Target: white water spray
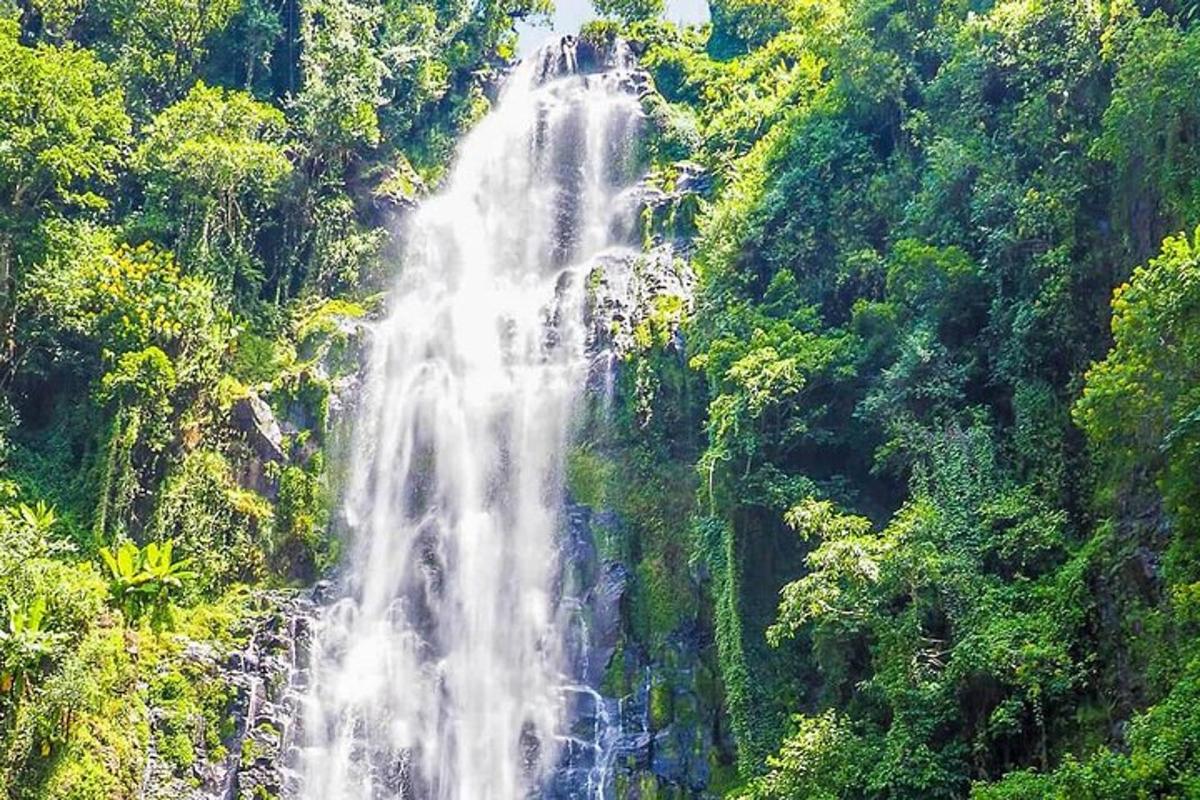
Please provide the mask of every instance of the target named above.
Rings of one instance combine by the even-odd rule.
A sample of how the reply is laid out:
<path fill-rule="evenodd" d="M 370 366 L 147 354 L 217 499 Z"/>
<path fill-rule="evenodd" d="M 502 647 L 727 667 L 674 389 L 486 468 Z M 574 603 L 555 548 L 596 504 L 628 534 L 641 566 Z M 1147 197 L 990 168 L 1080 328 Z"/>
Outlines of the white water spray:
<path fill-rule="evenodd" d="M 557 762 L 569 681 L 564 675 L 563 638 L 567 603 L 562 603 L 558 552 L 564 454 L 587 371 L 586 278 L 594 258 L 626 237 L 633 221 L 619 197 L 636 176 L 629 174 L 641 111 L 623 62 L 596 74 L 578 74 L 572 42 L 565 42 L 541 52 L 511 75 L 495 110 L 465 139 L 444 190 L 421 205 L 409 227 L 404 261 L 390 315 L 377 332 L 356 435 L 358 443 L 346 514 L 353 534 L 345 597 L 326 609 L 317 629 L 303 714 L 302 785 L 306 800 L 517 800 L 535 794 Z"/>

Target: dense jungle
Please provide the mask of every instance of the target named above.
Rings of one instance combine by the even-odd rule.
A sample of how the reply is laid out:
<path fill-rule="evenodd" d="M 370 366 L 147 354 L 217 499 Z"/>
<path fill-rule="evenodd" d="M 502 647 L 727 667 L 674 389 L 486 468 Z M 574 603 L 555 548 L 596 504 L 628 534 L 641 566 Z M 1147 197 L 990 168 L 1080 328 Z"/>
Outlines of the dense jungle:
<path fill-rule="evenodd" d="M 529 798 L 975 800 L 1200 798 L 1200 3 L 1195 0 L 710 0 L 708 24 L 666 22 L 663 0 L 594 0 L 594 17 L 569 43 L 581 74 L 623 53 L 642 130 L 625 152 L 638 189 L 629 273 L 618 282 L 600 261 L 585 270 L 588 358 L 604 353 L 607 385 L 589 379 L 555 469 L 572 542 L 556 552 L 597 638 L 583 680 L 606 713 L 561 712 L 594 727 L 600 784 L 530 779 Z M 518 27 L 548 19 L 551 0 L 0 0 L 0 790 L 12 800 L 360 798 L 305 792 L 295 764 L 304 691 L 296 688 L 329 599 L 352 581 L 355 524 L 344 503 L 363 444 L 354 437 L 375 334 L 394 306 L 412 218 L 452 180 L 463 140 L 495 112 L 519 58 Z M 378 778 L 364 798 L 491 800 L 404 777 Z M 551 747 L 522 729 L 514 763 Z M 567 735 L 560 774 L 579 763 Z"/>

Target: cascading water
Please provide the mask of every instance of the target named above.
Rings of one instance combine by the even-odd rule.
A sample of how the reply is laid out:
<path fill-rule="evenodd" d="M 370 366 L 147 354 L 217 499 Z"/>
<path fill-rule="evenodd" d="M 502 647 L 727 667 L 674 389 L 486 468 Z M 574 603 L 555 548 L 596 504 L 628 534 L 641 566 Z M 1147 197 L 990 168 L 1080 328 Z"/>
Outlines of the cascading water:
<path fill-rule="evenodd" d="M 316 631 L 302 718 L 300 784 L 306 800 L 374 800 L 394 797 L 445 800 L 514 800 L 536 794 L 559 761 L 573 679 L 565 665 L 564 644 L 572 603 L 564 601 L 559 555 L 564 452 L 588 369 L 588 335 L 585 319 L 586 277 L 596 256 L 628 239 L 634 219 L 621 193 L 633 183 L 632 152 L 642 114 L 619 43 L 605 69 L 583 75 L 577 67 L 573 42 L 563 41 L 516 68 L 494 109 L 465 140 L 444 190 L 417 209 L 406 233 L 406 255 L 389 316 L 377 332 L 356 435 L 358 444 L 345 513 L 353 535 L 343 597 L 324 610 Z M 585 791 L 601 797 L 602 784 Z"/>

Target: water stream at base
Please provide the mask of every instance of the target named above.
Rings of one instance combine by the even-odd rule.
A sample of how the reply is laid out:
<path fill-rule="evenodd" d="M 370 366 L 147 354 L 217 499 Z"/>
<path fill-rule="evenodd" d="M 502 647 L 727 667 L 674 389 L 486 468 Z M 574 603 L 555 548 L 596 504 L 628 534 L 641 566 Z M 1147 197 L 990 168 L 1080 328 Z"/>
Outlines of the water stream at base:
<path fill-rule="evenodd" d="M 561 558 L 564 457 L 589 367 L 584 308 L 590 265 L 602 254 L 628 240 L 635 221 L 621 195 L 636 179 L 633 155 L 642 113 L 629 79 L 629 59 L 618 43 L 604 69 L 583 74 L 571 41 L 546 48 L 514 70 L 493 110 L 464 141 L 444 189 L 416 210 L 406 232 L 406 253 L 389 315 L 376 332 L 356 432 L 357 447 L 345 512 L 352 535 L 341 597 L 323 610 L 315 635 L 303 708 L 299 769 L 304 800 L 512 800 L 539 795 L 566 748 L 580 743 L 566 733 L 572 696 L 601 697 L 570 674 L 564 641 L 579 603 L 565 594 Z M 586 797 L 605 795 L 605 730 L 596 730 Z"/>

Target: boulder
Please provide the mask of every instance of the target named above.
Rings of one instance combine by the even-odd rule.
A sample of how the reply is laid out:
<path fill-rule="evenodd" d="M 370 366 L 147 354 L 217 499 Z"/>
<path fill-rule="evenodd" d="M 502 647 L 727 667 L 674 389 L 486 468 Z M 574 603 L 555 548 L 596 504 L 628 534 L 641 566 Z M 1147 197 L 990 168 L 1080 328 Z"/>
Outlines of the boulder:
<path fill-rule="evenodd" d="M 234 428 L 243 434 L 256 456 L 263 462 L 282 462 L 287 458 L 282 446 L 283 440 L 282 430 L 269 405 L 256 394 L 252 392 L 234 402 L 230 412 Z"/>

